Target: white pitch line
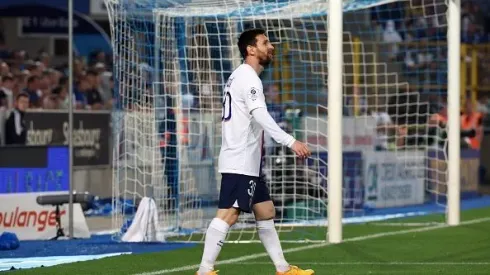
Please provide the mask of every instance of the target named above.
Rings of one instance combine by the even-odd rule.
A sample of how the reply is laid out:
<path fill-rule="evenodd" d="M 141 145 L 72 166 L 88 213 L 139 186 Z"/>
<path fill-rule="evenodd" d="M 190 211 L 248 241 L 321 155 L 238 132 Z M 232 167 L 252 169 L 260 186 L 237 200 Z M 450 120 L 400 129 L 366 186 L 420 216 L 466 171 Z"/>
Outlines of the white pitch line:
<path fill-rule="evenodd" d="M 446 224 L 444 224 L 434 226 L 412 229 L 398 231 L 388 232 L 350 238 L 343 240 L 343 243 L 362 241 L 384 237 L 393 236 L 411 233 L 424 232 L 451 227 Z M 199 268 L 199 264 L 195 264 L 193 265 L 188 265 L 170 269 L 165 269 L 149 272 L 138 273 L 133 275 L 156 275 L 173 273 L 177 272 L 197 270 Z M 243 262 L 264 257 L 268 257 L 268 253 L 258 253 L 216 262 L 216 265 L 223 265 Z M 331 243 L 321 243 L 319 244 L 309 244 L 311 245 L 297 247 L 284 250 L 284 254 L 299 252 L 334 245 Z M 475 219 L 461 222 L 460 225 L 467 225 L 480 223 L 490 221 L 490 216 L 485 218 Z"/>
<path fill-rule="evenodd" d="M 324 266 L 347 265 L 381 265 L 381 266 L 385 265 L 389 266 L 390 265 L 490 265 L 490 262 L 329 262 L 295 262 L 295 264 L 302 265 L 313 265 Z M 241 262 L 239 263 L 233 263 L 236 265 L 271 265 L 271 262 Z"/>
<path fill-rule="evenodd" d="M 369 223 L 369 225 L 384 226 L 403 227 L 411 227 L 430 226 L 441 225 L 445 223 L 435 222 L 417 223 L 400 223 L 394 222 L 390 223 L 386 222 L 387 223 L 382 222 L 380 223 Z"/>

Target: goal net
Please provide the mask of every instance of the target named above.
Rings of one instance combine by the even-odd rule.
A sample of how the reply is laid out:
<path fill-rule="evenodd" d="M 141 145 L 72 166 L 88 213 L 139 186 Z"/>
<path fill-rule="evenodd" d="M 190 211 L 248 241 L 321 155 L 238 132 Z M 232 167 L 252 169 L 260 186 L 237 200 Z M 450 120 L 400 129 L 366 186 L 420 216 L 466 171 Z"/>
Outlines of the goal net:
<path fill-rule="evenodd" d="M 158 230 L 184 241 L 201 241 L 208 224 L 215 215 L 220 185 L 220 175 L 217 170 L 217 160 L 221 143 L 222 90 L 230 74 L 242 61 L 236 43 L 241 31 L 251 28 L 264 28 L 275 48 L 275 60 L 261 75 L 269 111 L 282 128 L 310 146 L 313 156 L 306 161 L 297 160 L 290 150 L 266 138 L 266 159 L 265 168 L 268 186 L 276 208 L 276 222 L 281 238 L 286 241 L 325 241 L 327 229 L 328 141 L 327 129 L 328 125 L 328 63 L 331 58 L 327 49 L 328 33 L 328 1 L 304 0 L 186 0 L 180 1 L 150 0 L 106 0 L 111 24 L 115 74 L 119 107 L 115 112 L 114 133 L 114 207 L 120 211 L 113 213 L 114 228 L 124 228 L 131 221 L 138 199 L 151 196 L 156 201 L 160 223 Z M 446 5 L 444 0 L 345 0 L 344 4 L 343 59 L 343 103 L 343 149 L 343 224 L 366 222 L 407 214 L 401 207 L 434 203 L 444 208 L 446 189 L 446 142 L 444 124 L 436 121 L 435 112 L 443 117 L 447 78 Z M 243 215 L 228 236 L 229 241 L 256 241 L 253 215 Z"/>

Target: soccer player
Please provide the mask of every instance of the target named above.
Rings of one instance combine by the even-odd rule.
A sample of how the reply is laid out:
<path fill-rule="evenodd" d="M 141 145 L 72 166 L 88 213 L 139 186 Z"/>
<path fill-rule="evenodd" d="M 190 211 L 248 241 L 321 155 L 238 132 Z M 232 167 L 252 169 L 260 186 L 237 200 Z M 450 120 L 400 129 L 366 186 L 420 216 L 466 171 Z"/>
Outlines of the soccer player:
<path fill-rule="evenodd" d="M 219 171 L 222 175 L 221 187 L 217 214 L 210 224 L 206 233 L 204 250 L 202 260 L 197 275 L 216 275 L 214 264 L 223 245 L 229 228 L 236 222 L 241 212 L 254 212 L 258 234 L 276 269 L 278 275 L 309 275 L 314 274 L 314 270 L 303 270 L 290 264 L 285 260 L 278 235 L 274 225 L 275 209 L 267 187 L 261 175 L 264 130 L 276 141 L 291 148 L 301 158 L 308 158 L 311 154 L 306 144 L 297 141 L 278 126 L 268 112 L 266 106 L 262 83 L 259 77 L 264 68 L 272 61 L 274 48 L 266 36 L 264 30 L 258 29 L 252 29 L 243 32 L 240 36 L 238 46 L 244 61 L 230 76 L 224 88 L 223 95 L 222 126 L 222 145 L 219 158 Z"/>

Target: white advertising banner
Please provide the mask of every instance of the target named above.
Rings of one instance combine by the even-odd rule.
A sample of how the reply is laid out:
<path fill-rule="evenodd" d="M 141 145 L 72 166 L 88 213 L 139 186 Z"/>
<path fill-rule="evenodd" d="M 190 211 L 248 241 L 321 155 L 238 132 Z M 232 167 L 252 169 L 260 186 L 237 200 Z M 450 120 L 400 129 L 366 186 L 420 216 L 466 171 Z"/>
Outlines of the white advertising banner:
<path fill-rule="evenodd" d="M 36 200 L 37 196 L 51 194 L 62 194 L 59 192 L 45 192 L 43 193 L 29 193 L 7 194 L 0 195 L 0 232 L 10 232 L 15 233 L 20 240 L 47 240 L 55 237 L 57 232 L 56 223 L 56 217 L 55 206 L 43 206 L 38 204 Z M 86 220 L 81 208 L 80 204 L 74 204 L 74 237 L 79 238 L 89 238 L 90 234 Z M 68 205 L 60 206 L 61 220 L 61 224 L 65 234 L 68 235 Z"/>
<path fill-rule="evenodd" d="M 364 152 L 364 164 L 365 204 L 367 207 L 380 208 L 400 206 L 415 205 L 424 203 L 425 178 L 426 166 L 424 152 L 418 151 L 408 152 Z"/>
<path fill-rule="evenodd" d="M 343 135 L 343 152 L 363 151 L 373 151 L 375 146 L 376 124 L 375 119 L 366 115 L 365 117 L 345 117 L 342 119 Z M 327 151 L 328 143 L 328 116 L 307 116 L 304 118 L 303 125 L 305 132 L 306 140 L 312 151 L 315 152 Z"/>

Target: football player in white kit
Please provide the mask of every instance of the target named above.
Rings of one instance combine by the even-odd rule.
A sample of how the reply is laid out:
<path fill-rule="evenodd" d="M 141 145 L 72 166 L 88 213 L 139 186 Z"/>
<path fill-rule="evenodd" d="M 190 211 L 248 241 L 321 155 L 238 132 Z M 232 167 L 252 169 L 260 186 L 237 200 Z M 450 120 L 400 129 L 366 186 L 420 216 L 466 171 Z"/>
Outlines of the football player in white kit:
<path fill-rule="evenodd" d="M 252 29 L 243 32 L 240 36 L 238 46 L 244 61 L 230 76 L 224 88 L 223 95 L 222 128 L 222 145 L 219 157 L 219 171 L 222 175 L 221 187 L 217 214 L 210 224 L 206 233 L 204 250 L 202 260 L 197 275 L 215 275 L 214 265 L 230 227 L 236 222 L 241 212 L 254 213 L 259 237 L 275 266 L 278 275 L 309 275 L 314 274 L 314 270 L 303 270 L 290 264 L 285 260 L 278 235 L 274 225 L 275 209 L 265 182 L 261 173 L 263 153 L 264 130 L 277 142 L 290 148 L 301 158 L 307 158 L 312 154 L 305 144 L 296 140 L 280 128 L 267 111 L 262 83 L 259 76 L 263 69 L 273 60 L 274 48 L 262 29 Z"/>

